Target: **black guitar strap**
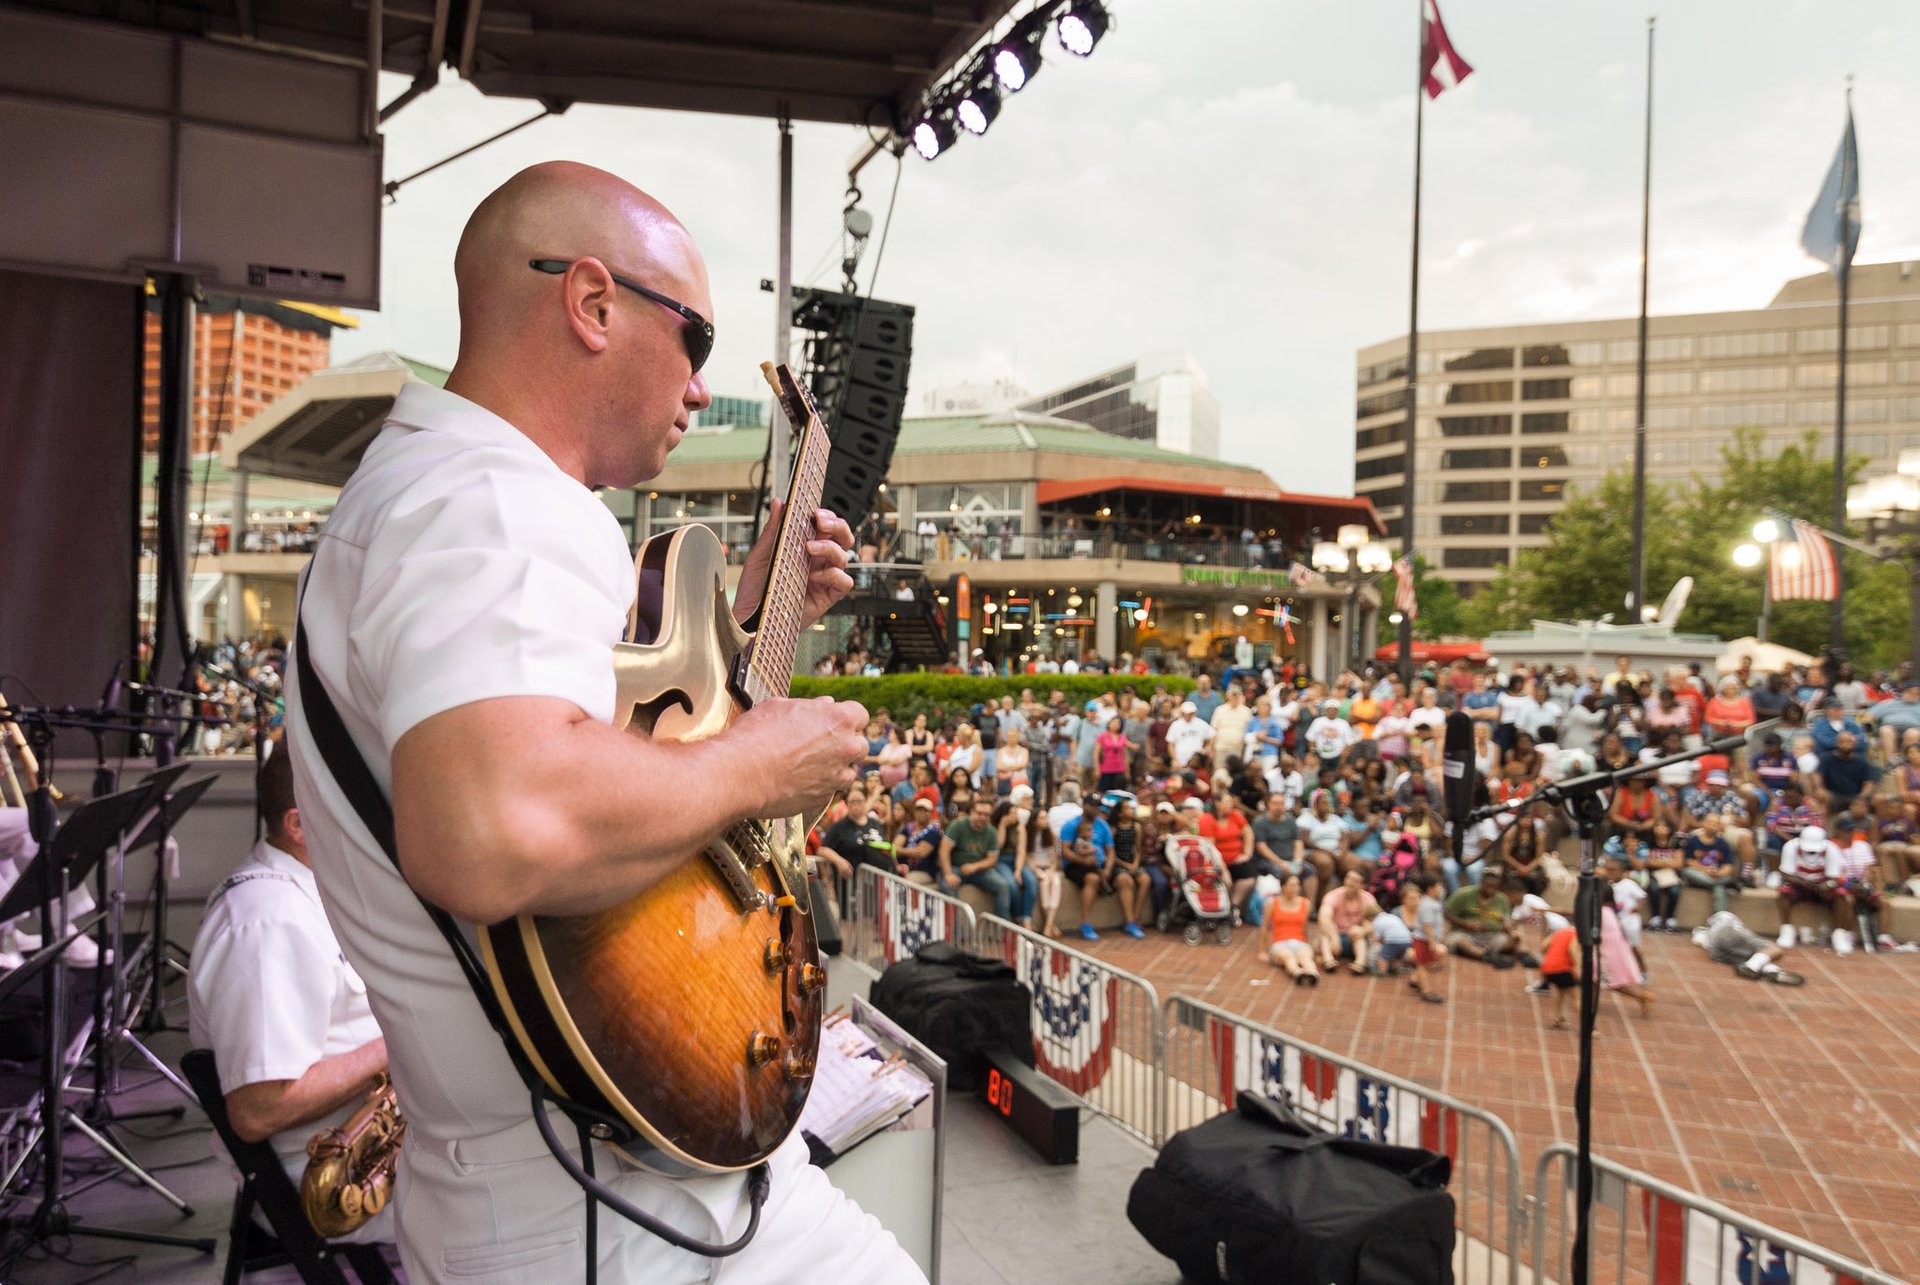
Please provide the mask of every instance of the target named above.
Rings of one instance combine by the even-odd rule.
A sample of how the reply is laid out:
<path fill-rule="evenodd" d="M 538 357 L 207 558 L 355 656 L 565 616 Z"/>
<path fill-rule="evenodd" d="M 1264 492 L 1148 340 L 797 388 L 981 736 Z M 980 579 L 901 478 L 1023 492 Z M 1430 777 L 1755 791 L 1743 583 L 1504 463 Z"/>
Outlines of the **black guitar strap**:
<path fill-rule="evenodd" d="M 596 1205 L 604 1204 L 625 1219 L 677 1247 L 707 1257 L 726 1257 L 743 1250 L 755 1237 L 770 1186 L 768 1165 L 758 1164 L 749 1173 L 750 1220 L 739 1238 L 720 1246 L 695 1239 L 637 1207 L 593 1176 L 593 1139 L 629 1142 L 636 1136 L 629 1124 L 554 1095 L 520 1048 L 473 943 L 452 916 L 407 885 L 445 940 L 490 1026 L 500 1038 L 514 1068 L 530 1092 L 534 1119 L 553 1157 L 586 1195 L 586 1283 L 594 1285 L 597 1273 Z M 330 774 L 388 860 L 406 883 L 398 856 L 392 808 L 309 657 L 304 620 L 304 579 L 297 611 L 293 658 L 307 733 Z M 545 1107 L 556 1106 L 576 1127 L 582 1159 L 577 1161 L 560 1141 Z"/>

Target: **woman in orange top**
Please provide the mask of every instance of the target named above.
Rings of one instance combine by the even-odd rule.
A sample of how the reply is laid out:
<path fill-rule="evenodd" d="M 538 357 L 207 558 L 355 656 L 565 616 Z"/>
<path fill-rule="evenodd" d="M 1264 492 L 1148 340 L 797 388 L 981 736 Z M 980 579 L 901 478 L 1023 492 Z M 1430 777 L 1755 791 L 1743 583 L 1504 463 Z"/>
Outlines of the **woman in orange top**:
<path fill-rule="evenodd" d="M 1307 937 L 1310 904 L 1302 894 L 1301 878 L 1290 874 L 1283 882 L 1281 892 L 1265 902 L 1265 918 L 1268 935 L 1267 957 L 1270 963 L 1284 969 L 1296 985 L 1316 986 L 1319 975 Z"/>
<path fill-rule="evenodd" d="M 1709 731 L 1716 737 L 1742 734 L 1757 721 L 1751 700 L 1742 689 L 1738 678 L 1728 677 L 1721 682 L 1718 694 L 1706 704 L 1704 714 Z"/>

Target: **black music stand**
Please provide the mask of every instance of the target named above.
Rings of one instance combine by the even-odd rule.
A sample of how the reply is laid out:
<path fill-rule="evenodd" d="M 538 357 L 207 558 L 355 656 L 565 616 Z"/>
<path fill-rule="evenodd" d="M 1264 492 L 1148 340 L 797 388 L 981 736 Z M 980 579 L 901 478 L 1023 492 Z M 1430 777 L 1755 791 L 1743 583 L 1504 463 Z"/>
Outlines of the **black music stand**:
<path fill-rule="evenodd" d="M 39 1241 L 62 1235 L 84 1235 L 211 1251 L 215 1242 L 116 1229 L 78 1226 L 66 1210 L 63 1172 L 65 1131 L 69 1126 L 85 1136 L 134 1177 L 190 1218 L 194 1211 L 64 1102 L 69 1047 L 66 948 L 77 935 L 69 931 L 64 898 L 153 807 L 159 794 L 151 783 L 95 799 L 77 809 L 57 831 L 44 784 L 30 812 L 39 852 L 0 902 L 0 913 L 9 918 L 39 907 L 43 948 L 30 965 L 41 977 L 45 1030 L 41 1093 L 41 1199 L 27 1223 L 32 1240 Z"/>
<path fill-rule="evenodd" d="M 98 929 L 101 959 L 113 961 L 96 996 L 94 1086 L 87 1114 L 95 1122 L 164 1116 L 178 1119 L 185 1110 L 174 1107 L 117 1115 L 107 1105 L 106 1098 L 120 1091 L 118 1053 L 129 1045 L 154 1069 L 156 1079 L 165 1079 L 194 1107 L 199 1101 L 182 1078 L 132 1031 L 145 988 L 134 984 L 141 949 L 158 948 L 157 937 L 146 937 L 127 955 L 124 933 L 125 857 L 143 848 L 155 845 L 157 861 L 166 861 L 163 838 L 219 778 L 209 775 L 174 789 L 190 765 L 181 762 L 150 774 L 139 783 L 159 793 L 127 837 L 99 866 L 97 899 L 109 913 Z"/>

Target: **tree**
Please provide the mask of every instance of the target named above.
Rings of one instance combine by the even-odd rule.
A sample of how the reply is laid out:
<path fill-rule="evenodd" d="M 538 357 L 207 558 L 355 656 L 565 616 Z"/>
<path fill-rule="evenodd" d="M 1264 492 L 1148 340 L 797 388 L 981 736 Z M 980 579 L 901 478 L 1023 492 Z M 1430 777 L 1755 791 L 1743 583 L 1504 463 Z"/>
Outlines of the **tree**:
<path fill-rule="evenodd" d="M 1813 432 L 1769 455 L 1760 429 L 1738 428 L 1722 449 L 1721 475 L 1711 484 L 1697 474 L 1684 488 L 1649 483 L 1646 499 L 1645 591 L 1649 602 L 1658 601 L 1682 575 L 1694 577 L 1694 588 L 1678 625 L 1686 631 L 1735 638 L 1756 632 L 1764 569 L 1742 570 L 1731 563 L 1732 550 L 1751 539 L 1751 526 L 1770 509 L 1824 524 L 1832 501 L 1832 463 Z M 1625 619 L 1624 599 L 1631 582 L 1632 478 L 1622 469 L 1569 499 L 1555 520 L 1547 546 L 1525 552 L 1464 605 L 1463 624 L 1472 633 L 1525 627 L 1532 620 Z M 1902 567 L 1846 553 L 1847 651 L 1867 669 L 1894 664 L 1905 653 L 1906 584 Z M 1769 637 L 1790 647 L 1817 654 L 1826 639 L 1827 603 L 1798 601 L 1772 604 Z M 1849 481 L 1855 480 L 1867 461 L 1860 456 L 1849 461 Z"/>
<path fill-rule="evenodd" d="M 1413 558 L 1415 591 L 1419 613 L 1415 621 L 1414 637 L 1429 641 L 1462 633 L 1465 604 L 1451 582 L 1437 575 L 1425 557 L 1416 553 Z M 1390 620 L 1398 587 L 1398 577 L 1390 573 L 1376 583 L 1383 607 L 1378 618 L 1378 645 L 1386 645 L 1397 641 L 1399 627 Z"/>

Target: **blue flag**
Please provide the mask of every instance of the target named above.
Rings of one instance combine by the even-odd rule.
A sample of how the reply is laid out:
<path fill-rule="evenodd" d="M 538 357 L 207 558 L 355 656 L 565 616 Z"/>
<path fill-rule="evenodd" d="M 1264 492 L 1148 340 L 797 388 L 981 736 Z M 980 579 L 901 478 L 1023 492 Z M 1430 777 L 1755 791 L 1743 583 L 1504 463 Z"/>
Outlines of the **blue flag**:
<path fill-rule="evenodd" d="M 1808 255 L 1823 262 L 1838 278 L 1850 268 L 1858 243 L 1861 226 L 1859 196 L 1859 169 L 1853 121 L 1849 104 L 1844 134 L 1829 172 L 1809 213 L 1800 242 Z"/>

